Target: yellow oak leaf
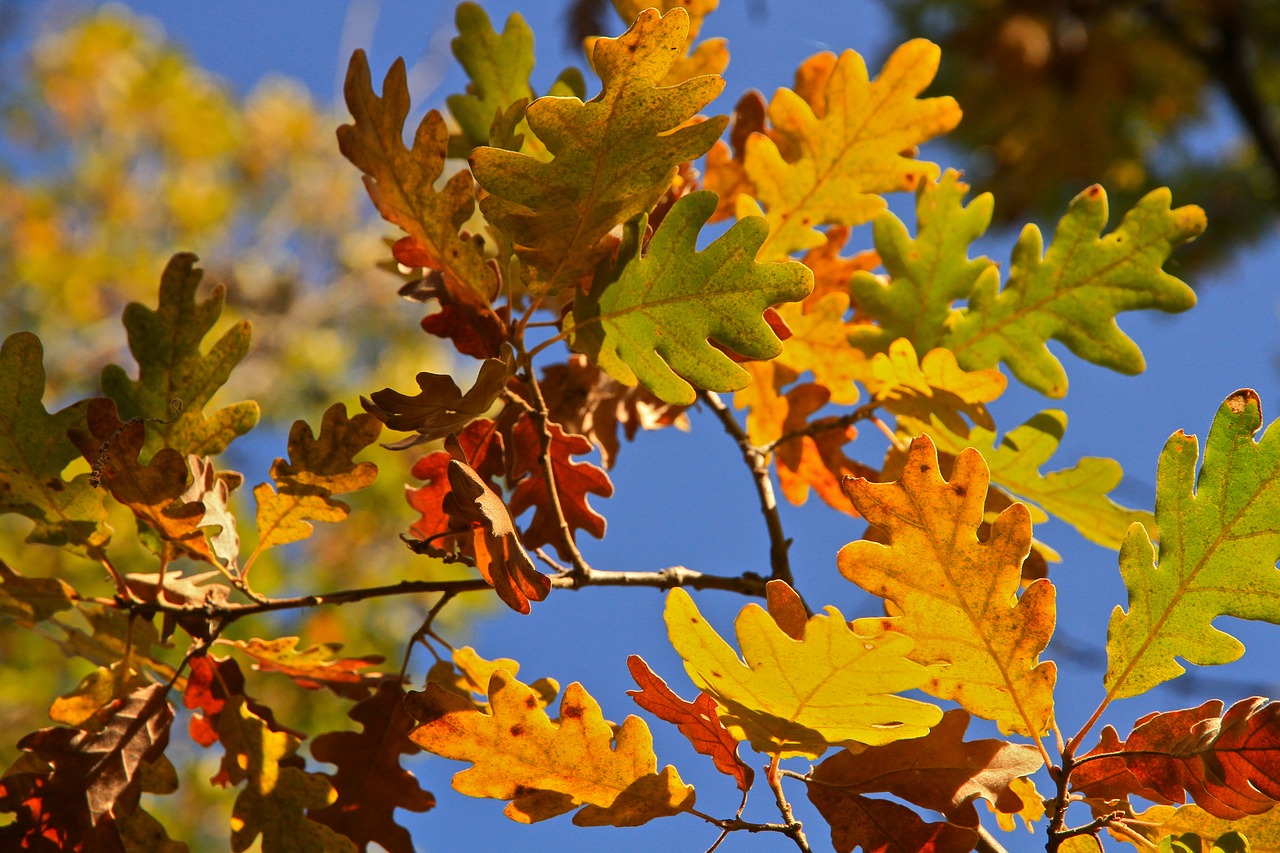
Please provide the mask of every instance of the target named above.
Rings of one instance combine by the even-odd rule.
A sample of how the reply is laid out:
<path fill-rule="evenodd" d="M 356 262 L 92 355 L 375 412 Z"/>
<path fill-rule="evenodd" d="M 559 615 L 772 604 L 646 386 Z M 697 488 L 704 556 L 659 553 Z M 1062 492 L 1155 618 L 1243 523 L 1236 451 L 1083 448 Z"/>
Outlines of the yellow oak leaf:
<path fill-rule="evenodd" d="M 943 716 L 939 707 L 893 694 L 923 686 L 935 672 L 907 658 L 913 642 L 906 634 L 883 629 L 876 618 L 848 623 L 834 606 L 806 621 L 802 639 L 794 639 L 761 607 L 752 603 L 741 610 L 734 625 L 743 653 L 742 658 L 706 623 L 689 595 L 677 587 L 668 594 L 665 617 L 670 639 L 695 685 L 712 696 L 720 704 L 720 718 L 734 738 L 749 741 L 755 750 L 771 755 L 819 757 L 831 746 L 877 745 L 925 735 Z"/>
<path fill-rule="evenodd" d="M 749 438 L 754 445 L 763 446 L 783 435 L 783 426 L 788 410 L 787 402 L 780 392 L 780 388 L 794 381 L 798 376 L 791 369 L 779 364 L 776 359 L 769 361 L 748 361 L 741 365 L 750 375 L 750 381 L 745 388 L 734 394 L 735 407 L 748 409 L 747 428 Z"/>
<path fill-rule="evenodd" d="M 633 826 L 693 808 L 694 792 L 670 765 L 657 773 L 651 734 L 642 719 L 630 715 L 615 732 L 605 720 L 598 704 L 576 681 L 565 689 L 558 720 L 552 720 L 540 705 L 538 693 L 501 668 L 491 676 L 488 691 L 491 713 L 481 713 L 470 700 L 432 682 L 423 691 L 407 694 L 406 709 L 420 723 L 409 735 L 424 750 L 448 758 L 471 762 L 473 766 L 454 775 L 453 788 L 466 796 L 511 800 L 503 813 L 516 822 L 533 823 L 584 807 L 573 817 L 577 825 Z"/>
<path fill-rule="evenodd" d="M 968 436 L 969 428 L 960 415 L 967 415 L 973 423 L 994 430 L 994 424 L 984 404 L 998 398 L 1007 387 L 1007 379 L 999 370 L 987 369 L 969 372 L 960 368 L 953 353 L 943 348 L 931 350 L 920 360 L 910 340 L 899 338 L 891 343 L 887 353 L 877 353 L 871 360 L 869 377 L 863 381 L 872 397 L 900 418 L 905 417 L 927 425 L 934 416 L 956 434 Z"/>
<path fill-rule="evenodd" d="M 823 245 L 824 237 L 814 227 L 823 224 L 857 225 L 870 220 L 887 205 L 880 193 L 914 189 L 921 179 L 935 179 L 938 166 L 902 155 L 914 146 L 957 126 L 961 111 L 952 97 L 918 99 L 935 75 L 941 53 L 935 44 L 919 39 L 905 43 L 891 54 L 878 78 L 871 82 L 863 59 L 854 50 L 843 51 L 830 70 L 796 85 L 811 98 L 784 88 L 778 90 L 768 108 L 774 134 L 754 134 L 748 141 L 743 165 L 770 222 L 771 233 L 760 253 L 760 260 L 778 260 L 795 251 Z"/>
<path fill-rule="evenodd" d="M 888 545 L 863 540 L 846 545 L 839 553 L 838 566 L 844 577 L 888 602 L 893 615 L 886 621 L 915 639 L 912 658 L 924 663 L 947 663 L 923 689 L 935 696 L 956 701 L 974 714 L 997 721 L 1002 731 L 1032 736 L 1044 735 L 1052 724 L 1055 663 L 1038 661 L 1055 624 L 1055 589 L 1046 578 L 1031 582 L 1019 597 L 1023 561 L 1031 550 L 1031 522 L 1026 506 L 1014 503 L 993 522 L 988 540 L 978 540 L 990 475 L 980 453 L 967 449 L 956 458 L 950 482 L 941 477 L 936 449 L 927 435 L 914 440 L 899 481 L 879 484 L 857 477 L 845 481 L 845 488 L 857 511 L 888 537 Z"/>
<path fill-rule="evenodd" d="M 615 10 L 625 25 L 630 25 L 645 8 L 655 7 L 664 15 L 674 8 L 681 7 L 689 14 L 689 28 L 683 55 L 675 61 L 661 82 L 662 86 L 673 86 L 700 75 L 723 73 L 728 64 L 729 58 L 726 39 L 720 38 L 709 39 L 695 47 L 694 43 L 699 33 L 703 20 L 719 6 L 719 0 L 612 0 Z M 596 38 L 589 38 L 585 44 L 589 57 L 592 53 Z"/>

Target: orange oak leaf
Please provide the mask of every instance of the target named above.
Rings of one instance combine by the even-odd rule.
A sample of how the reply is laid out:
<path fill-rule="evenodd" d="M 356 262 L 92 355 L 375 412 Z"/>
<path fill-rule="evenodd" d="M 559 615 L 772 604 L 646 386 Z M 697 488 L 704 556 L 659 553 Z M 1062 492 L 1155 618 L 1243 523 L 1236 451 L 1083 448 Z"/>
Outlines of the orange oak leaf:
<path fill-rule="evenodd" d="M 477 568 L 488 583 L 493 586 L 500 599 L 514 610 L 523 614 L 530 613 L 530 600 L 539 601 L 544 600 L 551 588 L 551 579 L 537 571 L 517 534 L 511 514 L 501 499 L 483 480 L 471 466 L 455 458 L 449 461 L 445 472 L 451 491 L 443 498 L 443 507 L 455 526 L 470 530 L 469 542 Z"/>
<path fill-rule="evenodd" d="M 193 740 L 207 748 L 218 741 L 222 714 L 230 701 L 233 706 L 243 702 L 253 714 L 267 723 L 273 730 L 285 731 L 284 727 L 277 723 L 271 710 L 246 695 L 243 674 L 235 660 L 229 658 L 219 659 L 203 654 L 191 659 L 189 675 L 183 694 L 183 706 L 195 711 L 189 719 L 189 732 Z M 228 784 L 224 769 L 215 780 L 215 784 Z"/>
<path fill-rule="evenodd" d="M 412 476 L 426 482 L 420 487 L 406 486 L 406 501 L 422 515 L 409 529 L 410 534 L 424 544 L 415 547 L 432 556 L 447 556 L 456 550 L 455 543 L 437 540 L 451 530 L 449 517 L 443 508 L 443 500 L 450 490 L 447 474 L 448 464 L 453 457 L 447 449 L 427 454 L 416 461 L 411 469 Z M 473 469 L 490 488 L 498 490 L 497 479 L 505 474 L 504 445 L 502 433 L 493 420 L 478 418 L 469 423 L 459 434 L 449 440 L 457 442 L 462 457 L 473 463 Z"/>
<path fill-rule="evenodd" d="M 664 721 L 674 724 L 689 741 L 697 752 L 711 757 L 718 771 L 735 778 L 739 789 L 745 793 L 752 785 L 755 773 L 737 754 L 738 741 L 730 735 L 717 715 L 717 702 L 706 693 L 701 693 L 693 703 L 688 702 L 672 691 L 663 679 L 652 671 L 646 662 L 635 654 L 628 658 L 628 667 L 640 690 L 627 692 L 638 705 Z"/>
<path fill-rule="evenodd" d="M 491 676 L 488 692 L 491 714 L 479 712 L 471 701 L 434 683 L 406 697 L 406 710 L 421 723 L 409 735 L 422 749 L 447 758 L 471 762 L 473 766 L 454 775 L 453 788 L 468 796 L 510 800 L 504 814 L 521 823 L 540 821 L 584 807 L 573 817 L 577 825 L 635 826 L 692 808 L 695 794 L 669 765 L 659 773 L 649 730 L 641 718 L 630 716 L 615 730 L 604 719 L 598 703 L 576 682 L 566 687 L 556 722 L 538 704 L 537 693 L 500 668 Z"/>
<path fill-rule="evenodd" d="M 844 478 L 852 476 L 870 478 L 878 473 L 872 468 L 846 456 L 842 448 L 858 435 L 854 426 L 839 424 L 838 419 L 832 416 L 808 420 L 829 402 L 828 389 L 815 384 L 805 383 L 791 388 L 784 396 L 787 411 L 780 430 L 783 435 L 807 428 L 811 433 L 780 443 L 775 450 L 780 488 L 786 498 L 795 505 L 801 505 L 806 501 L 811 487 L 830 507 L 852 515 L 857 514 L 842 488 Z"/>
<path fill-rule="evenodd" d="M 442 276 L 438 271 L 429 270 L 424 278 L 407 283 L 399 289 L 399 295 L 411 301 L 436 304 L 437 310 L 427 314 L 419 323 L 426 333 L 451 341 L 458 352 L 479 359 L 499 357 L 503 343 L 509 339 L 507 324 L 509 311 L 506 307 L 491 310 L 454 297 L 444 285 Z"/>
<path fill-rule="evenodd" d="M 115 401 L 107 398 L 97 398 L 90 401 L 86 412 L 88 430 L 69 429 L 68 436 L 101 478 L 102 483 L 116 500 L 130 509 L 142 524 L 154 531 L 161 539 L 160 559 L 163 566 L 182 555 L 221 567 L 201 528 L 205 512 L 203 502 L 181 500 L 187 487 L 188 465 L 185 456 L 170 448 L 161 448 L 146 465 L 138 461 L 145 439 L 146 422 L 139 417 L 124 423 L 119 417 Z"/>
<path fill-rule="evenodd" d="M 390 449 L 400 449 L 443 438 L 450 433 L 460 432 L 470 421 L 486 413 L 506 386 L 509 373 L 508 363 L 499 359 L 485 359 L 473 386 L 464 395 L 450 375 L 421 372 L 415 377 L 421 392 L 411 396 L 386 388 L 361 398 L 362 407 L 393 430 L 413 431 L 418 434 L 387 445 Z"/>
<path fill-rule="evenodd" d="M 415 850 L 409 831 L 395 822 L 394 811 L 399 808 L 414 812 L 426 812 L 435 806 L 435 796 L 420 787 L 417 779 L 400 765 L 400 755 L 416 755 L 420 749 L 407 737 L 415 722 L 404 709 L 402 689 L 397 685 L 385 682 L 368 698 L 356 704 L 348 715 L 363 726 L 361 732 L 346 731 L 321 734 L 312 741 L 311 753 L 316 760 L 337 765 L 337 773 L 328 777 L 338 797 L 333 803 L 321 809 L 309 812 L 308 817 L 350 839 L 363 851 L 374 842 L 390 853 L 411 853 Z"/>
<path fill-rule="evenodd" d="M 845 801 L 872 793 L 887 793 L 918 806 L 943 814 L 949 823 L 975 829 L 980 822 L 973 800 L 983 798 L 1003 813 L 1014 814 L 1023 809 L 1022 799 L 1010 786 L 1014 780 L 1034 774 L 1044 763 L 1036 747 L 994 739 L 963 741 L 971 716 L 963 709 L 952 709 L 923 737 L 855 751 L 843 750 L 819 764 L 810 776 L 809 797 L 826 816 L 857 806 Z"/>
<path fill-rule="evenodd" d="M 814 290 L 805 301 L 806 306 L 820 300 L 829 293 L 851 294 L 850 282 L 855 272 L 869 272 L 880 265 L 880 256 L 874 251 L 864 251 L 847 258 L 839 255 L 839 251 L 847 242 L 852 229 L 845 226 L 833 226 L 824 233 L 825 243 L 807 251 L 800 259 L 814 274 Z"/>
<path fill-rule="evenodd" d="M 17 745 L 28 758 L 23 769 L 0 778 L 0 810 L 16 813 L 14 820 L 0 829 L 0 842 L 6 849 L 80 851 L 87 853 L 114 853 L 125 849 L 114 822 L 135 810 L 141 783 L 138 773 L 143 764 L 158 759 L 166 749 L 173 712 L 165 697 L 165 685 L 149 684 L 130 693 L 126 698 L 103 709 L 96 723 L 86 730 L 66 727 L 45 728 L 27 735 Z"/>
<path fill-rule="evenodd" d="M 297 650 L 298 637 L 284 637 L 273 640 L 254 639 L 246 640 L 218 640 L 253 659 L 255 671 L 283 673 L 304 689 L 331 688 L 336 694 L 349 698 L 365 698 L 370 688 L 386 680 L 388 676 L 380 672 L 361 672 L 386 660 L 378 655 L 349 658 L 334 657 L 342 645 L 333 643 L 316 645 Z"/>
<path fill-rule="evenodd" d="M 607 497 L 613 495 L 613 487 L 605 471 L 590 463 L 574 461 L 572 457 L 590 452 L 592 444 L 583 436 L 566 434 L 559 424 L 549 423 L 551 436 L 547 451 L 550 459 L 561 509 L 571 531 L 584 530 L 599 540 L 605 535 L 606 521 L 586 502 L 589 494 Z M 525 417 L 518 422 L 513 431 L 515 476 L 520 478 L 510 499 L 511 515 L 516 518 L 529 508 L 534 508 L 533 518 L 525 528 L 524 540 L 530 548 L 551 544 L 564 559 L 570 558 L 552 506 L 547 482 L 539 460 L 542 450 L 537 427 L 531 418 Z"/>
<path fill-rule="evenodd" d="M 753 194 L 753 188 L 742 165 L 747 139 L 755 132 L 763 132 L 765 128 L 766 102 L 759 92 L 752 90 L 744 94 L 735 106 L 728 143 L 719 139 L 707 154 L 704 187 L 717 193 L 719 200 L 717 208 L 708 221 L 714 223 L 733 216 L 736 208 L 736 199 L 739 194 Z"/>
<path fill-rule="evenodd" d="M 408 233 L 395 247 L 396 258 L 405 264 L 440 270 L 449 293 L 457 300 L 486 307 L 499 285 L 493 270 L 486 262 L 478 240 L 460 235 L 461 225 L 472 215 L 475 205 L 474 183 L 466 171 L 455 173 L 439 191 L 434 188 L 443 171 L 449 132 L 440 113 L 431 109 L 416 129 L 412 149 L 405 146 L 402 135 L 410 104 L 404 61 L 396 60 L 384 79 L 382 98 L 374 94 L 367 58 L 362 50 L 356 50 L 351 59 L 344 88 L 345 99 L 355 123 L 342 125 L 337 132 L 341 152 L 365 174 L 365 186 L 382 216 Z"/>
<path fill-rule="evenodd" d="M 914 439 L 898 482 L 879 484 L 860 478 L 845 480 L 845 488 L 856 510 L 888 536 L 888 545 L 867 541 L 848 543 L 839 553 L 838 566 L 844 577 L 890 602 L 893 615 L 888 621 L 916 641 L 911 657 L 925 663 L 947 663 L 923 689 L 940 698 L 954 699 L 974 714 L 997 721 L 1003 731 L 1039 737 L 1052 725 L 1056 664 L 1038 660 L 1055 627 L 1055 589 L 1047 579 L 1035 580 L 1019 595 L 1023 563 L 1031 547 L 1031 521 L 1025 506 L 1014 503 L 996 519 L 986 542 L 979 539 L 989 479 L 986 465 L 978 451 L 969 448 L 958 456 L 949 482 L 941 477 L 936 449 L 927 435 Z"/>
<path fill-rule="evenodd" d="M 1080 766 L 1070 775 L 1073 788 L 1090 796 L 1117 799 L 1133 794 L 1164 804 L 1184 804 L 1188 793 L 1198 806 L 1214 817 L 1229 820 L 1267 812 L 1280 801 L 1280 706 L 1258 696 L 1236 702 L 1223 714 L 1223 701 L 1211 700 L 1196 708 L 1167 712 L 1155 712 L 1138 719 L 1130 736 L 1122 743 L 1111 727 L 1104 729 L 1100 746 L 1078 759 Z"/>

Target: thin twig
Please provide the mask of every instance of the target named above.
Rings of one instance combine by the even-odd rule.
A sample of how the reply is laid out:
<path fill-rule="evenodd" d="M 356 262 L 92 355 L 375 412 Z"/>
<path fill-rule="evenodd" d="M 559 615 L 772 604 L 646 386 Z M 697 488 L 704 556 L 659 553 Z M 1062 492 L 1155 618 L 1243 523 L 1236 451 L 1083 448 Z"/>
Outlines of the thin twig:
<path fill-rule="evenodd" d="M 779 758 L 775 755 L 766 769 L 765 775 L 770 788 L 774 794 L 779 811 L 787 828 L 785 832 L 796 844 L 803 853 L 812 853 L 803 830 L 802 823 L 795 819 L 792 809 L 781 786 L 781 775 L 779 771 Z"/>
<path fill-rule="evenodd" d="M 783 434 L 776 439 L 759 448 L 761 452 L 768 454 L 784 444 L 802 437 L 815 437 L 822 433 L 837 429 L 845 429 L 860 421 L 874 419 L 880 403 L 872 401 L 842 416 L 823 418 L 809 423 L 802 427 Z"/>
<path fill-rule="evenodd" d="M 715 392 L 703 390 L 698 393 L 717 416 L 726 432 L 736 441 L 754 481 L 770 541 L 771 579 L 779 579 L 794 587 L 794 580 L 788 554 L 790 543 L 783 529 L 769 471 L 768 453 L 752 444 L 749 437 L 722 399 Z"/>
<path fill-rule="evenodd" d="M 425 645 L 425 639 L 429 636 L 443 643 L 444 641 L 431 630 L 431 626 L 442 608 L 458 593 L 446 592 L 441 597 L 429 610 L 420 626 L 411 637 L 406 645 L 398 680 L 398 684 L 404 684 L 413 649 L 420 642 Z"/>
<path fill-rule="evenodd" d="M 574 576 L 584 580 L 591 576 L 592 569 L 583 556 L 577 546 L 561 502 L 551 451 L 552 435 L 550 425 L 549 409 L 536 378 L 531 362 L 527 368 L 527 383 L 534 397 L 534 409 L 530 414 L 538 429 L 540 448 L 539 465 L 542 470 L 548 494 L 548 499 L 554 514 L 560 534 L 561 542 L 570 560 Z"/>

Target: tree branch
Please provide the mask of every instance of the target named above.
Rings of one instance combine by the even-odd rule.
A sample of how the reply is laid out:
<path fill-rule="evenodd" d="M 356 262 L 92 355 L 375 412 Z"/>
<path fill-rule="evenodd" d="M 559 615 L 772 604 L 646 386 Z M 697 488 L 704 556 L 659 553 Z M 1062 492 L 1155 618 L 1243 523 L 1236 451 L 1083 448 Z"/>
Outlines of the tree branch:
<path fill-rule="evenodd" d="M 770 544 L 771 579 L 779 579 L 794 587 L 794 581 L 788 554 L 790 543 L 783 530 L 769 471 L 768 452 L 753 445 L 749 437 L 722 399 L 715 392 L 700 390 L 699 395 L 717 416 L 726 432 L 736 441 L 754 481 L 768 532 Z"/>

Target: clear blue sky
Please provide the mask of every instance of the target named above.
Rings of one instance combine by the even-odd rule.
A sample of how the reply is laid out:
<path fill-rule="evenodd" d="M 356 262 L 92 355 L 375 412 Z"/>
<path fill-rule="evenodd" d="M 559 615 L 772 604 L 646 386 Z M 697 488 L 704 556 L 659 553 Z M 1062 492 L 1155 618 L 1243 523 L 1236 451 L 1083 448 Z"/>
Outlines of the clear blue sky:
<path fill-rule="evenodd" d="M 991 409 L 1003 433 L 1043 408 L 1064 408 L 1072 421 L 1050 469 L 1068 466 L 1086 454 L 1120 459 L 1128 476 L 1115 498 L 1128 505 L 1151 507 L 1158 451 L 1178 428 L 1203 437 L 1221 399 L 1240 386 L 1260 391 L 1266 418 L 1279 411 L 1276 271 L 1280 257 L 1273 235 L 1269 245 L 1242 253 L 1236 261 L 1192 282 L 1200 291 L 1200 306 L 1181 316 L 1126 314 L 1119 323 L 1144 348 L 1150 369 L 1141 377 L 1124 377 L 1083 363 L 1055 344 L 1072 381 L 1067 399 L 1053 402 L 1015 387 Z M 297 76 L 323 98 L 334 95 L 351 48 L 368 49 L 376 80 L 398 55 L 420 70 L 412 85 L 415 104 L 437 105 L 465 84 L 448 51 L 454 5 L 440 2 L 259 2 L 181 3 L 138 0 L 127 5 L 162 21 L 169 35 L 206 67 L 245 91 L 265 73 Z M 707 571 L 767 570 L 767 542 L 746 471 L 713 418 L 695 416 L 693 435 L 665 432 L 624 447 L 612 477 L 618 494 L 595 505 L 609 518 L 609 537 L 584 542 L 588 558 L 602 569 L 653 569 L 676 563 Z M 694 694 L 663 634 L 660 595 L 653 591 L 588 591 L 554 596 L 524 619 L 509 614 L 478 626 L 470 641 L 487 657 L 510 656 L 522 661 L 522 675 L 582 681 L 614 720 L 637 710 L 627 697 L 626 654 L 639 652 L 686 697 Z M 704 36 L 726 36 L 732 56 L 725 93 L 712 109 L 727 113 L 742 91 L 789 85 L 796 64 L 817 50 L 853 48 L 865 54 L 873 71 L 891 46 L 884 15 L 877 3 L 767 0 L 744 4 L 728 0 L 704 27 Z M 436 811 L 410 820 L 422 849 L 638 850 L 661 844 L 673 851 L 704 851 L 717 833 L 693 818 L 674 818 L 634 830 L 579 830 L 563 818 L 530 828 L 501 819 L 501 802 L 463 798 L 448 790 L 448 779 L 462 764 L 427 758 L 411 765 L 440 801 Z M 1114 553 L 1089 544 L 1062 524 L 1037 527 L 1037 535 L 1062 552 L 1065 561 L 1052 571 L 1061 597 L 1058 635 L 1048 654 L 1060 662 L 1059 719 L 1064 732 L 1072 733 L 1101 697 L 1102 647 L 1109 612 L 1125 599 Z M 835 604 L 849 617 L 874 613 L 874 605 L 835 573 L 835 552 L 862 532 L 863 524 L 813 503 L 783 511 L 799 583 L 813 605 Z M 1150 709 L 1186 707 L 1205 698 L 1280 693 L 1267 646 L 1275 643 L 1274 627 L 1229 625 L 1252 648 L 1240 665 L 1201 671 L 1203 695 L 1181 695 L 1178 681 L 1139 699 L 1118 703 L 1107 718 L 1126 734 L 1132 721 Z M 579 53 L 567 51 L 558 17 L 566 3 L 483 3 L 497 25 L 519 7 L 539 38 L 536 83 L 542 91 L 565 64 L 583 65 Z M 736 808 L 736 792 L 724 776 L 696 772 L 705 764 L 669 726 L 654 726 L 660 762 L 674 762 L 699 789 L 699 808 L 726 817 Z M 698 602 L 724 634 L 743 598 L 708 592 Z M 787 850 L 779 837 L 735 835 L 722 851 Z M 791 791 L 816 845 L 827 846 L 825 830 L 796 784 Z M 766 792 L 755 792 L 748 818 L 777 820 Z M 1007 260 L 1012 234 L 988 239 L 980 249 L 997 260 Z M 1042 836 L 1002 836 L 1010 850 L 1044 849 Z M 925 153 L 945 166 L 965 166 L 961 156 L 935 145 Z M 870 242 L 869 228 L 856 233 L 857 249 Z M 406 305 L 405 323 L 417 322 L 416 309 Z M 894 207 L 907 217 L 905 198 Z"/>

